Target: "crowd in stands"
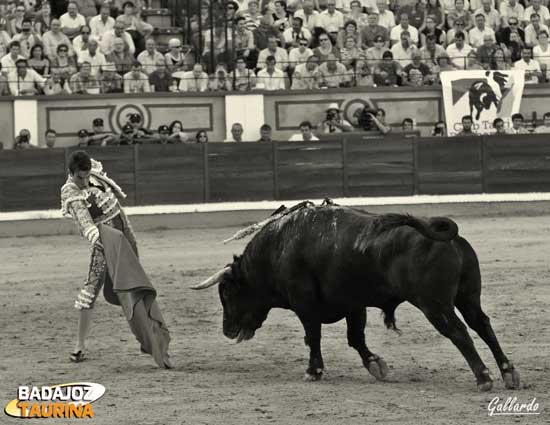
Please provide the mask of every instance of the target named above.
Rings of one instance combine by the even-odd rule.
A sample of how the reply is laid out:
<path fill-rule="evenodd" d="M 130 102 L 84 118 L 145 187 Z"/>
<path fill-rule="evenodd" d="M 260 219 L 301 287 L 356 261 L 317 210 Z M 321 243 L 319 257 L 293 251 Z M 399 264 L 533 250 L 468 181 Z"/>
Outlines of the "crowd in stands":
<path fill-rule="evenodd" d="M 140 1 L 111 0 L 103 3 L 92 0 L 17 2 L 8 0 L 0 5 L 0 95 L 71 94 L 230 91 L 333 88 L 363 86 L 419 86 L 439 84 L 441 72 L 458 69 L 489 70 L 521 69 L 525 71 L 527 83 L 546 82 L 550 76 L 548 66 L 550 61 L 548 0 L 372 0 L 261 0 L 200 0 L 199 12 L 181 11 L 186 44 L 177 38 L 170 39 L 166 51 L 161 52 L 152 34 L 154 27 L 140 16 L 148 5 Z"/>

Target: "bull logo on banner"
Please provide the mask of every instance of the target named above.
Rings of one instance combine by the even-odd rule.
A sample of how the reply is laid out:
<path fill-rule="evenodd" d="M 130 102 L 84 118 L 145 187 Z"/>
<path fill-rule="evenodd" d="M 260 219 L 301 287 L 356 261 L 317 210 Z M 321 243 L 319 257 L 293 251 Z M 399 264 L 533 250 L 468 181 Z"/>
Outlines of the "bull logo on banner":
<path fill-rule="evenodd" d="M 507 127 L 511 125 L 511 115 L 519 112 L 524 83 L 524 70 L 498 71 L 467 70 L 463 71 L 442 72 L 441 76 L 446 120 L 449 135 L 455 135 L 462 130 L 461 120 L 463 116 L 471 115 L 474 123 L 473 128 L 477 134 L 490 134 L 494 132 L 493 121 L 498 117 L 502 119 Z"/>

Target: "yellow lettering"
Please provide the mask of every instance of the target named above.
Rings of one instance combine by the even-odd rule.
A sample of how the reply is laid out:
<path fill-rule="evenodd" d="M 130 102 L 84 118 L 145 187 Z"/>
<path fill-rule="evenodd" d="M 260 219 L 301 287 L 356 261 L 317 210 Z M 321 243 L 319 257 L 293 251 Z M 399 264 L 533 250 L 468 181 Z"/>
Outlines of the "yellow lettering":
<path fill-rule="evenodd" d="M 44 418 L 48 418 L 52 416 L 53 412 L 53 404 L 51 403 L 42 403 L 41 410 L 41 417 Z"/>
<path fill-rule="evenodd" d="M 91 404 L 85 404 L 83 410 L 82 415 L 79 417 L 84 418 L 93 418 L 94 416 L 93 410 Z"/>
<path fill-rule="evenodd" d="M 59 403 L 54 403 L 53 406 L 53 417 L 56 418 L 62 418 L 66 415 L 64 415 L 65 408 L 65 404 Z"/>
<path fill-rule="evenodd" d="M 40 417 L 40 404 L 36 403 L 33 403 L 30 408 L 29 417 Z"/>
<path fill-rule="evenodd" d="M 68 410 L 69 410 L 67 416 L 71 418 L 76 417 L 80 417 L 82 408 L 81 407 L 80 405 L 72 404 L 70 404 Z"/>
<path fill-rule="evenodd" d="M 21 417 L 27 417 L 27 410 L 29 406 L 30 403 L 29 402 L 25 402 L 21 401 L 17 403 L 17 407 L 20 409 Z"/>

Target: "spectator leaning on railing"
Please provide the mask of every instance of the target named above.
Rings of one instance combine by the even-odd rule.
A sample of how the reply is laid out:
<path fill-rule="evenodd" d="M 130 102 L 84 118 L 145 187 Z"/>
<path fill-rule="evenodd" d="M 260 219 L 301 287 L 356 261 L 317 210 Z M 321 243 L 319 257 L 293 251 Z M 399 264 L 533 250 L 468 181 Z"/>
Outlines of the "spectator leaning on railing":
<path fill-rule="evenodd" d="M 258 71 L 256 81 L 256 88 L 260 89 L 264 89 L 269 91 L 278 90 L 285 90 L 285 74 L 279 69 L 277 69 L 277 64 L 275 56 L 268 56 L 265 61 L 265 68 Z"/>
<path fill-rule="evenodd" d="M 140 93 L 150 93 L 151 91 L 147 75 L 142 72 L 142 67 L 140 62 L 134 61 L 131 71 L 127 73 L 123 76 L 124 84 L 124 93 L 131 93 L 135 94 Z"/>
<path fill-rule="evenodd" d="M 43 88 L 46 81 L 44 77 L 40 76 L 36 71 L 28 68 L 27 61 L 26 59 L 20 59 L 16 61 L 16 69 L 9 74 L 8 77 L 10 91 L 13 96 L 28 95 L 35 95 L 40 93 Z"/>

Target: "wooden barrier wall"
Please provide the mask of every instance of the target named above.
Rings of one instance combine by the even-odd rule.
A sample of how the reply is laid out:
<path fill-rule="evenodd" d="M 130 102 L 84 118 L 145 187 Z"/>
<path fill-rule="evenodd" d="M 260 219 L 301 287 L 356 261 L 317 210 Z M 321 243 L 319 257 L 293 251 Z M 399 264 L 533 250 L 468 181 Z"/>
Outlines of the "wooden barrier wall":
<path fill-rule="evenodd" d="M 495 193 L 548 191 L 550 187 L 550 144 L 546 135 L 524 135 L 499 137 L 399 139 L 368 141 L 342 139 L 317 142 L 241 143 L 224 143 L 106 147 L 87 148 L 90 154 L 102 162 L 106 171 L 127 193 L 126 205 L 174 204 L 231 201 L 253 201 L 273 199 L 299 199 L 352 196 L 391 196 L 423 194 Z M 0 152 L 0 211 L 55 209 L 59 207 L 59 190 L 66 178 L 67 158 L 73 148 Z"/>

